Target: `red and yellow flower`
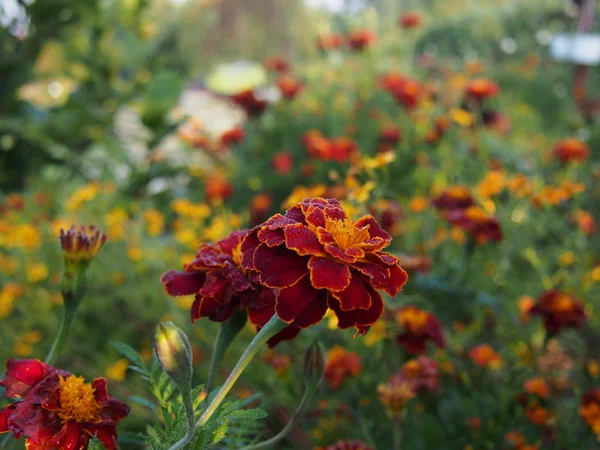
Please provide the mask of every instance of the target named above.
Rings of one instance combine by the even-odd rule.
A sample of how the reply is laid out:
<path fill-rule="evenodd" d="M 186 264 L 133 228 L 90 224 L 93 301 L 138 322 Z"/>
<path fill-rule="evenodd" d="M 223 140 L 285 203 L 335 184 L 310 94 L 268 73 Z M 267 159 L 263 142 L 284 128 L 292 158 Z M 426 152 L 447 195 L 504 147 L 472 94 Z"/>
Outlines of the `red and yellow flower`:
<path fill-rule="evenodd" d="M 493 369 L 497 369 L 501 367 L 502 363 L 502 357 L 498 353 L 497 354 L 489 344 L 480 344 L 474 348 L 469 352 L 469 356 L 472 361 L 476 364 L 482 367 L 488 367 Z"/>
<path fill-rule="evenodd" d="M 272 289 L 260 286 L 255 278 L 246 272 L 241 266 L 241 256 L 240 249 L 242 241 L 248 231 L 242 230 L 231 233 L 231 235 L 215 244 L 207 244 L 201 245 L 192 261 L 185 265 L 182 272 L 172 270 L 164 274 L 161 280 L 168 294 L 172 296 L 195 295 L 195 300 L 191 309 L 191 318 L 193 322 L 202 317 L 206 317 L 213 321 L 222 322 L 230 319 L 236 311 L 246 309 L 251 322 L 259 326 L 263 326 L 274 313 L 275 296 Z"/>
<path fill-rule="evenodd" d="M 91 261 L 103 245 L 107 239 L 106 235 L 93 226 L 81 226 L 78 230 L 74 225 L 68 230 L 61 229 L 59 238 L 62 250 L 66 259 L 73 262 L 86 261 Z"/>
<path fill-rule="evenodd" d="M 400 376 L 412 382 L 413 388 L 416 392 L 423 391 L 427 391 L 431 392 L 437 389 L 439 377 L 438 362 L 422 355 L 421 355 L 416 359 L 409 360 L 405 363 L 399 376 Z"/>
<path fill-rule="evenodd" d="M 365 216 L 353 222 L 349 219 L 346 212 L 335 199 L 312 198 L 303 201 L 290 208 L 284 215 L 278 214 L 253 229 L 241 244 L 241 264 L 243 269 L 255 275 L 257 282 L 263 286 L 277 290 L 275 309 L 280 319 L 289 324 L 296 334 L 302 329 L 318 323 L 329 309 L 333 310 L 338 318 L 338 327 L 343 329 L 353 327 L 364 335 L 383 313 L 383 301 L 378 289 L 393 297 L 399 293 L 407 280 L 407 274 L 400 266 L 396 257 L 381 250 L 390 244 L 391 238 L 378 224 L 372 216 Z"/>
<path fill-rule="evenodd" d="M 81 378 L 37 360 L 20 360 L 8 359 L 6 376 L 0 384 L 6 388 L 6 397 L 23 399 L 0 410 L 0 433 L 12 432 L 16 438 L 26 437 L 25 447 L 29 450 L 46 450 L 61 449 L 80 450 L 87 449 L 90 440 L 96 435 L 107 450 L 115 450 L 117 446 L 116 426 L 129 412 L 129 407 L 109 395 L 105 378 L 97 378 L 91 383 L 87 383 Z"/>
<path fill-rule="evenodd" d="M 593 433 L 597 435 L 600 441 L 600 388 L 597 387 L 589 390 L 583 394 L 579 413 L 586 423 L 591 429 Z"/>
<path fill-rule="evenodd" d="M 443 215 L 448 211 L 459 209 L 462 210 L 474 205 L 474 201 L 468 188 L 461 185 L 457 185 L 455 186 L 451 186 L 447 188 L 432 200 L 433 206 Z"/>
<path fill-rule="evenodd" d="M 413 382 L 403 377 L 393 376 L 387 383 L 378 385 L 377 390 L 381 403 L 387 407 L 393 415 L 401 412 L 408 401 L 409 401 L 416 396 L 415 386 Z"/>
<path fill-rule="evenodd" d="M 553 155 L 563 163 L 576 162 L 582 162 L 588 159 L 590 151 L 588 146 L 583 142 L 574 138 L 569 138 L 560 141 L 553 147 Z"/>
<path fill-rule="evenodd" d="M 471 81 L 467 86 L 465 94 L 466 94 L 467 98 L 480 102 L 488 98 L 491 98 L 497 96 L 500 90 L 498 85 L 496 82 L 485 79 L 479 78 Z"/>
<path fill-rule="evenodd" d="M 251 90 L 245 90 L 231 97 L 232 101 L 242 108 L 246 113 L 250 117 L 256 117 L 261 115 L 265 110 L 269 103 L 264 99 L 259 97 L 255 91 Z"/>
<path fill-rule="evenodd" d="M 502 240 L 503 236 L 501 227 L 499 221 L 494 216 L 487 214 L 484 210 L 477 206 L 471 206 L 465 209 L 456 209 L 451 211 L 446 215 L 449 222 L 468 232 L 477 243 L 481 244 L 489 242 L 497 242 Z"/>
<path fill-rule="evenodd" d="M 413 306 L 409 305 L 399 310 L 396 314 L 396 319 L 401 328 L 401 333 L 397 335 L 396 339 L 399 344 L 404 346 L 410 354 L 419 354 L 425 352 L 427 342 L 432 341 L 438 348 L 445 348 L 445 342 L 439 322 L 433 314 Z"/>
<path fill-rule="evenodd" d="M 405 29 L 410 29 L 418 27 L 421 24 L 422 20 L 421 16 L 417 13 L 413 12 L 407 12 L 400 17 L 399 22 L 401 26 Z"/>
<path fill-rule="evenodd" d="M 347 39 L 349 47 L 353 50 L 357 50 L 358 51 L 363 50 L 372 46 L 376 43 L 377 39 L 377 35 L 373 31 L 366 29 L 360 29 L 353 32 L 349 34 Z"/>
<path fill-rule="evenodd" d="M 563 327 L 571 327 L 578 328 L 585 322 L 586 316 L 583 303 L 571 295 L 566 293 L 554 290 L 550 290 L 542 294 L 537 300 L 535 304 L 529 311 L 530 316 L 541 316 L 544 321 L 544 326 L 549 333 L 558 333 Z"/>
<path fill-rule="evenodd" d="M 298 81 L 294 78 L 286 75 L 287 76 L 281 76 L 277 81 L 277 86 L 279 89 L 283 98 L 290 100 L 294 99 L 301 91 L 305 87 L 304 84 Z"/>
<path fill-rule="evenodd" d="M 327 352 L 326 364 L 324 376 L 329 385 L 333 389 L 337 389 L 345 378 L 351 376 L 358 376 L 362 370 L 362 365 L 358 354 L 354 352 L 349 352 L 340 346 L 336 346 Z"/>

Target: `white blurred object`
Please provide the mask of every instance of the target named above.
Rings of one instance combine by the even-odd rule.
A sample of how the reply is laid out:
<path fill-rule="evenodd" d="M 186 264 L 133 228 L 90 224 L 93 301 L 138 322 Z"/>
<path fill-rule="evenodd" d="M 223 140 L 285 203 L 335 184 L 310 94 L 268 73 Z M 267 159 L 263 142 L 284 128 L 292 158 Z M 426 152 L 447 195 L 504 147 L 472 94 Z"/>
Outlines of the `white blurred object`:
<path fill-rule="evenodd" d="M 552 40 L 550 46 L 550 53 L 554 60 L 561 62 L 571 62 L 576 64 L 592 66 L 600 64 L 600 34 L 558 34 Z"/>
<path fill-rule="evenodd" d="M 214 92 L 224 95 L 232 95 L 247 90 L 252 90 L 267 83 L 267 78 L 265 70 L 261 64 L 248 61 L 238 61 L 233 63 L 219 65 L 206 77 L 206 86 Z"/>

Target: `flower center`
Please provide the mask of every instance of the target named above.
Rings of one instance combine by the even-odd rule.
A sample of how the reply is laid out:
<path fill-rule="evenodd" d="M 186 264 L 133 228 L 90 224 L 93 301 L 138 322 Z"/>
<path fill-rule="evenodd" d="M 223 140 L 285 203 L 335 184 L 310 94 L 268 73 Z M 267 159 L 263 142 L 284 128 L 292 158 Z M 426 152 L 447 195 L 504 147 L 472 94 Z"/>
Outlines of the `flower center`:
<path fill-rule="evenodd" d="M 399 321 L 402 326 L 410 331 L 410 332 L 417 333 L 425 329 L 427 325 L 429 315 L 426 311 L 410 308 L 399 311 Z"/>
<path fill-rule="evenodd" d="M 235 265 L 238 269 L 241 269 L 241 250 L 242 242 L 240 241 L 238 245 L 233 249 L 232 254 L 232 259 Z"/>
<path fill-rule="evenodd" d="M 59 380 L 60 392 L 60 409 L 57 413 L 60 418 L 66 421 L 73 420 L 79 423 L 93 422 L 98 423 L 101 419 L 99 415 L 102 407 L 97 401 L 94 395 L 95 390 L 91 383 L 85 383 L 83 377 L 70 376 L 65 378 L 61 376 Z"/>
<path fill-rule="evenodd" d="M 354 225 L 352 221 L 346 219 L 340 220 L 327 218 L 325 228 L 333 237 L 337 245 L 340 249 L 345 250 L 351 247 L 354 247 L 368 240 L 370 236 L 368 231 L 369 226 L 358 228 Z"/>

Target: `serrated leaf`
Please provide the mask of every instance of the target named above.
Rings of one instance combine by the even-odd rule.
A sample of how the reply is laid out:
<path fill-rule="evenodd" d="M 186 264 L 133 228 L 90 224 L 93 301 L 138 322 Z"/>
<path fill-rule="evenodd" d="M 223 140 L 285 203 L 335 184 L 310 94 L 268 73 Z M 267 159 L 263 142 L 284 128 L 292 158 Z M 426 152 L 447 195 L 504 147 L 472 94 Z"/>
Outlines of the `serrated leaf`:
<path fill-rule="evenodd" d="M 148 399 L 138 396 L 129 396 L 129 400 L 133 402 L 137 403 L 155 412 L 157 411 L 157 407 L 153 402 Z"/>
<path fill-rule="evenodd" d="M 137 351 L 130 346 L 124 343 L 116 341 L 110 341 L 109 343 L 122 355 L 126 358 L 132 363 L 140 369 L 146 369 L 146 366 L 142 358 Z M 146 375 L 149 372 L 146 370 Z"/>
<path fill-rule="evenodd" d="M 105 448 L 101 441 L 95 437 L 89 442 L 88 449 L 89 450 L 105 450 Z"/>
<path fill-rule="evenodd" d="M 247 409 L 237 410 L 230 413 L 227 417 L 228 419 L 241 420 L 259 420 L 268 416 L 267 412 L 259 408 L 255 408 L 253 409 Z"/>

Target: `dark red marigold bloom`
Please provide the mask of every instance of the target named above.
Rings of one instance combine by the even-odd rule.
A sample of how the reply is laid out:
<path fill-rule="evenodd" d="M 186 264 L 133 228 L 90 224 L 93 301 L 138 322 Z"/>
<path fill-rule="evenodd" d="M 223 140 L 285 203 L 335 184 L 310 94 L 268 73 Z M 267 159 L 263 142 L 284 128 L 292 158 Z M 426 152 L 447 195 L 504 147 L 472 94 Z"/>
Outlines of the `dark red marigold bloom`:
<path fill-rule="evenodd" d="M 248 230 L 234 231 L 230 236 L 214 244 L 205 244 L 200 246 L 193 261 L 185 265 L 182 272 L 172 270 L 164 274 L 161 280 L 168 294 L 172 296 L 195 295 L 195 300 L 192 306 L 191 315 L 192 323 L 202 317 L 208 317 L 211 321 L 222 322 L 230 319 L 235 312 L 242 309 L 247 309 L 251 322 L 262 327 L 266 321 L 263 316 L 268 315 L 267 320 L 274 314 L 274 295 L 272 289 L 264 288 L 255 282 L 254 278 L 247 275 L 240 265 L 240 245 Z"/>
<path fill-rule="evenodd" d="M 288 151 L 283 151 L 276 153 L 273 157 L 272 162 L 272 166 L 274 170 L 278 173 L 282 175 L 289 175 L 293 168 L 294 161 L 293 154 Z"/>
<path fill-rule="evenodd" d="M 29 450 L 50 450 L 59 449 L 80 450 L 87 449 L 90 440 L 96 435 L 107 450 L 117 449 L 117 439 L 116 426 L 129 412 L 129 406 L 109 396 L 105 378 L 97 378 L 91 383 L 87 383 L 81 378 L 37 360 L 20 360 L 8 359 L 6 377 L 0 384 L 5 387 L 7 397 L 23 399 L 0 410 L 0 433 L 12 432 L 16 438 L 26 437 L 25 447 Z"/>
<path fill-rule="evenodd" d="M 435 208 L 442 213 L 452 210 L 459 209 L 465 209 L 475 204 L 468 187 L 458 185 L 456 186 L 452 186 L 444 190 L 442 193 L 432 200 L 432 203 Z"/>
<path fill-rule="evenodd" d="M 480 102 L 488 98 L 491 98 L 497 96 L 499 92 L 499 88 L 498 84 L 492 81 L 485 79 L 473 79 L 467 86 L 465 94 L 467 98 Z"/>
<path fill-rule="evenodd" d="M 354 327 L 364 335 L 383 313 L 383 302 L 378 290 L 382 290 L 393 297 L 399 293 L 407 280 L 407 274 L 400 266 L 396 257 L 381 250 L 390 244 L 391 238 L 378 224 L 372 216 L 366 216 L 352 222 L 336 199 L 312 198 L 296 204 L 283 215 L 277 214 L 250 232 L 242 243 L 242 268 L 257 273 L 260 284 L 278 290 L 275 309 L 280 319 L 299 331 L 319 322 L 329 308 L 337 315 L 339 329 Z"/>
<path fill-rule="evenodd" d="M 468 232 L 477 243 L 482 244 L 489 242 L 498 242 L 502 240 L 503 236 L 502 230 L 499 221 L 493 216 L 487 214 L 480 208 L 476 206 L 471 206 L 465 209 L 457 209 L 449 211 L 446 216 L 449 222 Z"/>
<path fill-rule="evenodd" d="M 349 376 L 357 376 L 361 373 L 362 365 L 358 354 L 354 352 L 349 352 L 339 346 L 336 346 L 327 352 L 327 358 L 324 376 L 331 388 L 335 389 L 339 388 L 343 380 Z"/>
<path fill-rule="evenodd" d="M 277 85 L 284 99 L 290 100 L 294 99 L 300 92 L 305 86 L 303 83 L 299 82 L 294 78 L 290 76 L 283 76 L 278 79 Z"/>
<path fill-rule="evenodd" d="M 261 115 L 267 107 L 268 103 L 267 101 L 258 97 L 256 93 L 252 90 L 247 90 L 236 94 L 231 97 L 234 103 L 235 103 L 245 110 L 246 114 L 250 117 L 256 117 Z"/>
<path fill-rule="evenodd" d="M 392 144 L 397 144 L 402 139 L 402 134 L 398 127 L 392 125 L 388 125 L 380 129 L 378 137 L 380 142 L 384 142 Z"/>
<path fill-rule="evenodd" d="M 287 72 L 290 68 L 290 64 L 284 58 L 280 57 L 268 57 L 264 62 L 264 66 L 267 70 L 280 73 Z"/>
<path fill-rule="evenodd" d="M 420 25 L 422 20 L 421 16 L 417 13 L 413 12 L 407 12 L 400 17 L 399 22 L 402 27 L 406 29 L 416 28 Z"/>
<path fill-rule="evenodd" d="M 445 341 L 439 323 L 433 314 L 413 306 L 406 306 L 397 312 L 396 319 L 402 330 L 400 334 L 396 337 L 397 342 L 405 347 L 410 354 L 419 354 L 425 352 L 427 342 L 432 341 L 438 348 L 445 348 Z"/>
<path fill-rule="evenodd" d="M 358 51 L 363 50 L 374 45 L 377 40 L 377 36 L 373 31 L 365 29 L 360 29 L 362 30 L 357 30 L 349 34 L 348 39 L 348 44 L 351 49 Z"/>
<path fill-rule="evenodd" d="M 317 43 L 320 50 L 325 51 L 336 49 L 341 47 L 343 43 L 343 38 L 338 34 L 330 34 L 328 35 L 323 35 L 319 37 Z"/>
<path fill-rule="evenodd" d="M 411 109 L 417 106 L 424 92 L 423 86 L 415 80 L 408 79 L 404 79 L 404 82 L 398 85 L 397 87 L 392 93 L 398 103 L 408 109 Z"/>
<path fill-rule="evenodd" d="M 582 162 L 587 160 L 589 156 L 589 147 L 583 142 L 573 138 L 569 138 L 560 141 L 554 146 L 553 153 L 555 157 L 564 163 L 575 162 Z"/>
<path fill-rule="evenodd" d="M 387 92 L 392 93 L 398 90 L 402 84 L 404 84 L 406 80 L 406 77 L 400 73 L 396 72 L 389 72 L 378 79 L 378 83 L 381 88 Z"/>
<path fill-rule="evenodd" d="M 242 142 L 245 136 L 245 130 L 241 127 L 237 126 L 223 133 L 220 138 L 221 144 L 224 146 L 228 146 Z"/>
<path fill-rule="evenodd" d="M 343 440 L 329 446 L 325 447 L 325 450 L 372 450 L 374 449 L 363 442 L 356 440 Z"/>
<path fill-rule="evenodd" d="M 400 222 L 404 220 L 406 216 L 400 204 L 394 200 L 379 200 L 368 208 L 369 213 L 375 217 L 375 218 L 381 225 L 384 230 L 392 235 L 395 235 L 401 232 Z"/>
<path fill-rule="evenodd" d="M 571 327 L 578 328 L 585 322 L 586 316 L 583 303 L 571 295 L 566 293 L 554 290 L 551 290 L 544 293 L 539 297 L 534 305 L 528 312 L 530 316 L 541 316 L 544 321 L 544 326 L 549 333 L 557 333 L 563 328 Z"/>
<path fill-rule="evenodd" d="M 415 359 L 407 361 L 403 367 L 402 372 L 395 376 L 403 378 L 411 382 L 414 390 L 417 392 L 422 391 L 427 391 L 431 392 L 437 390 L 439 375 L 438 362 L 422 355 Z"/>

